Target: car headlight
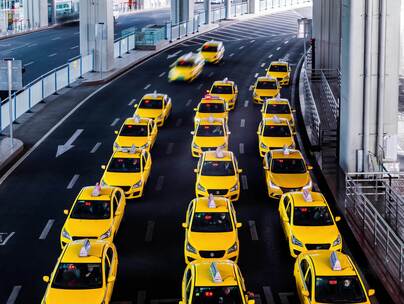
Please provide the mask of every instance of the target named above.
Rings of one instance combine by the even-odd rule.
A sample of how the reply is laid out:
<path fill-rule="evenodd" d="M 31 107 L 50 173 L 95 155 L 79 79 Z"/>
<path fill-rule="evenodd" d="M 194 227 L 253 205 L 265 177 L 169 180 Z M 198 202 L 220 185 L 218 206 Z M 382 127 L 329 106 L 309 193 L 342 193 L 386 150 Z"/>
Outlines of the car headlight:
<path fill-rule="evenodd" d="M 228 249 L 227 253 L 229 254 L 233 252 L 237 251 L 238 247 L 237 242 L 236 242 Z"/>
<path fill-rule="evenodd" d="M 276 189 L 280 189 L 280 187 L 275 184 L 270 180 L 269 180 L 268 184 L 270 188 Z"/>
<path fill-rule="evenodd" d="M 149 145 L 149 143 L 147 143 L 139 147 L 140 149 L 144 149 L 148 147 Z"/>
<path fill-rule="evenodd" d="M 120 145 L 116 142 L 114 142 L 113 146 L 115 149 L 119 149 L 120 147 Z"/>
<path fill-rule="evenodd" d="M 232 192 L 238 190 L 238 183 L 236 183 L 232 188 L 231 187 L 229 191 Z"/>
<path fill-rule="evenodd" d="M 100 236 L 101 241 L 102 240 L 110 237 L 111 235 L 112 229 L 110 229 L 112 228 L 108 229 L 105 233 Z"/>
<path fill-rule="evenodd" d="M 308 190 L 312 188 L 312 181 L 310 180 L 303 188 L 303 190 Z"/>
<path fill-rule="evenodd" d="M 186 249 L 187 251 L 195 254 L 197 253 L 197 251 L 187 240 Z"/>
<path fill-rule="evenodd" d="M 334 241 L 332 246 L 336 246 L 341 244 L 342 239 L 340 234 L 338 234 L 338 236 L 335 241 Z"/>
<path fill-rule="evenodd" d="M 72 238 L 65 228 L 63 228 L 62 231 L 62 235 L 63 237 L 68 239 L 71 240 L 72 240 Z"/>
<path fill-rule="evenodd" d="M 200 149 L 200 147 L 194 143 L 193 142 L 192 147 L 195 149 Z"/>
<path fill-rule="evenodd" d="M 202 185 L 198 183 L 197 185 L 197 189 L 200 191 L 205 192 L 206 190 L 206 188 L 202 186 Z"/>
<path fill-rule="evenodd" d="M 292 236 L 292 244 L 302 247 L 303 247 L 303 243 L 299 240 L 293 235 Z"/>
<path fill-rule="evenodd" d="M 268 146 L 263 143 L 262 144 L 261 142 L 260 147 L 264 149 L 268 149 Z"/>
<path fill-rule="evenodd" d="M 108 187 L 109 185 L 102 179 L 100 184 L 102 188 L 103 187 Z"/>
<path fill-rule="evenodd" d="M 133 190 L 134 189 L 138 188 L 142 186 L 142 180 L 139 181 L 132 186 Z"/>

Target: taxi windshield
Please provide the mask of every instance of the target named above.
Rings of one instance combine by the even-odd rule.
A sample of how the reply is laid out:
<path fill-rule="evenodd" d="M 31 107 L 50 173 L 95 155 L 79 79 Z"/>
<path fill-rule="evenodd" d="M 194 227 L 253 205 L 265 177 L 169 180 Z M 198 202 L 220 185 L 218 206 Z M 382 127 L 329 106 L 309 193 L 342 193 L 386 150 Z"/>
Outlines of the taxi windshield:
<path fill-rule="evenodd" d="M 224 113 L 225 111 L 224 104 L 222 103 L 201 103 L 198 110 L 201 113 Z"/>
<path fill-rule="evenodd" d="M 209 45 L 205 45 L 204 47 L 203 45 L 202 52 L 217 52 L 217 48 L 218 50 L 217 46 Z"/>
<path fill-rule="evenodd" d="M 290 109 L 288 104 L 268 104 L 267 108 L 266 109 L 266 113 L 269 114 L 290 114 Z"/>
<path fill-rule="evenodd" d="M 235 172 L 234 167 L 232 161 L 205 161 L 203 164 L 202 170 L 201 174 L 207 176 L 231 176 L 235 175 Z"/>
<path fill-rule="evenodd" d="M 301 159 L 274 159 L 273 158 L 271 171 L 274 173 L 283 174 L 301 174 L 306 173 L 306 167 L 303 160 Z"/>
<path fill-rule="evenodd" d="M 74 219 L 89 219 L 94 220 L 103 219 L 107 219 L 111 217 L 111 211 L 110 207 L 111 203 L 110 201 L 94 200 L 78 200 L 75 205 L 71 213 L 70 217 Z"/>
<path fill-rule="evenodd" d="M 242 304 L 243 302 L 240 290 L 238 286 L 215 286 L 205 287 L 195 286 L 192 301 L 193 304 Z"/>
<path fill-rule="evenodd" d="M 229 232 L 233 231 L 229 213 L 221 212 L 195 212 L 192 222 L 191 231 L 194 232 L 209 232 L 216 233 L 225 232 Z"/>
<path fill-rule="evenodd" d="M 269 69 L 269 71 L 274 72 L 287 72 L 287 66 L 285 65 L 271 65 Z"/>
<path fill-rule="evenodd" d="M 222 125 L 200 125 L 197 130 L 196 136 L 208 137 L 219 137 L 224 136 L 224 130 Z"/>
<path fill-rule="evenodd" d="M 194 62 L 192 61 L 183 60 L 179 60 L 176 62 L 176 66 L 179 67 L 192 67 L 194 66 Z"/>
<path fill-rule="evenodd" d="M 290 137 L 291 135 L 289 127 L 286 125 L 266 125 L 265 127 L 264 125 L 263 136 L 270 137 Z"/>
<path fill-rule="evenodd" d="M 216 85 L 212 87 L 211 92 L 213 94 L 233 94 L 232 86 L 230 85 Z"/>
<path fill-rule="evenodd" d="M 357 276 L 323 276 L 321 277 L 316 277 L 315 296 L 316 302 L 327 303 L 361 303 L 367 301 L 361 284 Z"/>
<path fill-rule="evenodd" d="M 330 213 L 326 206 L 322 206 L 310 207 L 301 206 L 299 207 L 294 207 L 293 224 L 297 226 L 328 226 L 334 224 Z"/>
<path fill-rule="evenodd" d="M 113 158 L 110 163 L 107 170 L 109 172 L 130 172 L 132 173 L 141 171 L 140 159 L 138 158 Z"/>
<path fill-rule="evenodd" d="M 124 125 L 120 133 L 121 137 L 122 136 L 143 137 L 148 135 L 148 126 L 146 125 L 132 125 L 128 124 L 130 125 Z"/>
<path fill-rule="evenodd" d="M 52 288 L 63 289 L 94 289 L 102 287 L 102 281 L 101 263 L 60 263 L 58 267 L 52 284 Z"/>
<path fill-rule="evenodd" d="M 148 109 L 161 109 L 163 108 L 163 104 L 162 99 L 143 99 L 139 105 L 139 108 Z"/>
<path fill-rule="evenodd" d="M 256 89 L 277 89 L 277 85 L 275 81 L 259 81 L 256 86 Z"/>

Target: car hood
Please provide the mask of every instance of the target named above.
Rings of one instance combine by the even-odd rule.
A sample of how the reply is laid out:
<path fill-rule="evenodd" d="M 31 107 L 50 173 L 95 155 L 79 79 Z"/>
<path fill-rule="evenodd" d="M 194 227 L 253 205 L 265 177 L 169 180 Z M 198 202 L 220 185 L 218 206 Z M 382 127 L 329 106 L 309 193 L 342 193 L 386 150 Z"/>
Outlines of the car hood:
<path fill-rule="evenodd" d="M 255 92 L 259 97 L 263 96 L 264 97 L 272 97 L 278 94 L 279 93 L 278 89 L 256 89 Z"/>
<path fill-rule="evenodd" d="M 269 72 L 269 75 L 275 78 L 283 78 L 287 76 L 289 74 L 286 72 L 271 72 L 273 71 Z"/>
<path fill-rule="evenodd" d="M 112 224 L 112 219 L 98 220 L 87 220 L 75 219 L 69 218 L 65 223 L 64 227 L 71 236 L 80 237 L 98 237 L 105 233 L 107 230 L 111 228 Z"/>
<path fill-rule="evenodd" d="M 77 304 L 81 303 L 92 304 L 101 304 L 104 298 L 104 291 L 101 289 L 96 289 L 84 290 L 82 289 L 78 290 L 74 290 L 68 289 L 70 290 L 58 289 L 50 288 L 47 293 L 45 302 L 48 304 L 57 304 L 61 303 L 66 304 Z"/>
<path fill-rule="evenodd" d="M 190 232 L 190 230 L 187 234 L 187 239 L 191 245 L 197 249 L 198 251 L 203 250 L 211 251 L 216 250 L 228 250 L 237 240 L 237 235 L 234 231 L 230 232 L 218 233 L 208 233 Z"/>
<path fill-rule="evenodd" d="M 292 115 L 290 114 L 269 114 L 265 113 L 264 115 L 263 113 L 263 118 L 274 118 L 272 117 L 277 116 L 279 118 L 284 119 L 288 119 L 286 120 L 291 121 L 292 119 Z"/>
<path fill-rule="evenodd" d="M 229 189 L 239 182 L 237 176 L 200 176 L 198 182 L 204 187 L 208 189 Z"/>
<path fill-rule="evenodd" d="M 115 141 L 119 146 L 124 147 L 130 147 L 133 145 L 137 146 L 135 147 L 140 147 L 144 145 L 149 142 L 149 137 L 145 136 L 140 137 L 124 136 L 119 136 Z"/>
<path fill-rule="evenodd" d="M 144 109 L 138 108 L 135 113 L 136 114 L 141 117 L 149 118 L 154 119 L 156 118 L 163 113 L 163 110 L 161 109 Z"/>
<path fill-rule="evenodd" d="M 292 137 L 265 137 L 261 136 L 261 142 L 265 144 L 266 146 L 270 147 L 274 147 L 281 148 L 285 146 L 283 145 L 287 145 L 288 147 L 293 144 L 294 144 Z"/>
<path fill-rule="evenodd" d="M 200 53 L 203 58 L 207 59 L 211 59 L 215 58 L 220 54 L 217 52 L 202 52 Z"/>
<path fill-rule="evenodd" d="M 226 142 L 225 138 L 223 137 L 195 137 L 194 142 L 197 145 L 201 147 L 216 147 L 224 145 Z"/>
<path fill-rule="evenodd" d="M 338 238 L 339 232 L 335 225 L 328 226 L 292 226 L 291 229 L 292 234 L 299 240 L 305 244 L 323 244 L 327 243 L 331 244 Z"/>
<path fill-rule="evenodd" d="M 223 119 L 227 119 L 227 117 L 226 112 L 222 113 L 202 113 L 198 112 L 195 117 L 195 119 L 200 119 L 212 117 L 215 118 Z"/>
<path fill-rule="evenodd" d="M 298 174 L 283 174 L 271 173 L 271 178 L 272 182 L 281 187 L 290 188 L 299 188 L 305 186 L 310 180 L 309 174 L 308 173 Z"/>
<path fill-rule="evenodd" d="M 171 75 L 174 76 L 178 77 L 179 76 L 187 76 L 192 73 L 193 69 L 194 68 L 186 67 L 174 67 L 170 72 Z"/>
<path fill-rule="evenodd" d="M 142 179 L 142 174 L 140 173 L 124 173 L 106 172 L 103 177 L 104 182 L 111 186 L 131 186 L 138 182 L 138 181 Z"/>

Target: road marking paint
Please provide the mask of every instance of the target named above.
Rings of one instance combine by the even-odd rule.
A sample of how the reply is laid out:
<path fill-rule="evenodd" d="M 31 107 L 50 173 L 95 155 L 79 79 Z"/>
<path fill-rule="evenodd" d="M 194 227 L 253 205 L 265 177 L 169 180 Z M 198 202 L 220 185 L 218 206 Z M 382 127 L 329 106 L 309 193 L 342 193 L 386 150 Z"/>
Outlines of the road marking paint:
<path fill-rule="evenodd" d="M 271 288 L 269 286 L 265 286 L 263 287 L 264 295 L 265 299 L 267 304 L 275 304 L 275 302 Z"/>
<path fill-rule="evenodd" d="M 145 238 L 145 242 L 151 242 L 153 237 L 153 233 L 155 224 L 155 222 L 150 220 L 147 222 L 147 226 Z"/>
<path fill-rule="evenodd" d="M 213 70 L 212 73 L 211 71 L 208 75 L 208 77 L 212 77 L 214 74 Z"/>
<path fill-rule="evenodd" d="M 176 121 L 176 127 L 180 127 L 182 124 L 183 120 L 184 119 L 180 118 Z"/>
<path fill-rule="evenodd" d="M 94 154 L 98 149 L 101 145 L 102 143 L 101 142 L 97 142 L 94 146 L 90 152 L 92 154 Z"/>
<path fill-rule="evenodd" d="M 119 122 L 120 118 L 115 118 L 114 120 L 110 125 L 112 128 L 114 126 Z"/>
<path fill-rule="evenodd" d="M 147 84 L 144 88 L 144 90 L 146 90 L 150 88 L 151 86 L 151 84 Z"/>
<path fill-rule="evenodd" d="M 246 123 L 245 119 L 241 119 L 240 123 L 240 127 L 243 128 L 245 127 L 245 121 Z"/>
<path fill-rule="evenodd" d="M 74 143 L 83 131 L 83 129 L 77 129 L 71 137 L 62 145 L 58 145 L 56 153 L 56 158 L 70 150 L 75 147 L 74 146 L 73 143 Z"/>
<path fill-rule="evenodd" d="M 281 302 L 283 304 L 288 304 L 291 302 L 288 299 L 289 296 L 293 296 L 295 294 L 292 292 L 283 292 L 278 294 Z"/>
<path fill-rule="evenodd" d="M 53 57 L 57 55 L 57 53 L 53 53 L 53 54 L 48 55 L 48 57 Z"/>
<path fill-rule="evenodd" d="M 28 47 L 32 47 L 37 46 L 39 45 L 36 43 L 31 43 L 33 44 L 29 44 Z"/>
<path fill-rule="evenodd" d="M 79 45 L 76 45 L 70 48 L 72 50 L 79 48 Z"/>
<path fill-rule="evenodd" d="M 199 84 L 201 85 L 198 85 L 197 90 L 200 90 L 203 86 L 203 84 Z"/>
<path fill-rule="evenodd" d="M 279 47 L 275 50 L 279 51 L 281 48 L 282 47 Z"/>
<path fill-rule="evenodd" d="M 261 66 L 261 68 L 265 67 L 266 63 L 262 63 Z"/>
<path fill-rule="evenodd" d="M 254 77 L 257 78 L 259 75 L 259 73 L 255 73 Z"/>
<path fill-rule="evenodd" d="M 249 103 L 249 100 L 245 100 L 244 105 L 244 107 L 248 107 Z"/>
<path fill-rule="evenodd" d="M 268 57 L 268 58 L 272 58 L 273 56 L 271 53 Z"/>
<path fill-rule="evenodd" d="M 239 152 L 240 154 L 244 154 L 244 143 L 240 143 L 239 146 Z"/>
<path fill-rule="evenodd" d="M 139 304 L 144 304 L 146 300 L 146 291 L 144 290 L 140 290 L 142 291 L 138 291 L 137 295 L 137 299 L 136 303 Z"/>
<path fill-rule="evenodd" d="M 136 101 L 136 99 L 132 99 L 128 104 L 128 106 L 132 106 Z"/>
<path fill-rule="evenodd" d="M 250 43 L 253 43 L 257 40 L 251 40 Z"/>
<path fill-rule="evenodd" d="M 166 73 L 167 72 L 161 72 L 163 73 L 159 74 L 159 78 L 163 77 Z"/>
<path fill-rule="evenodd" d="M 167 147 L 166 152 L 167 155 L 169 155 L 173 152 L 174 144 L 173 142 L 170 142 Z"/>
<path fill-rule="evenodd" d="M 254 300 L 256 304 L 262 304 L 261 296 L 258 294 L 254 294 Z"/>
<path fill-rule="evenodd" d="M 241 177 L 243 190 L 248 190 L 248 180 L 246 175 L 242 175 Z"/>
<path fill-rule="evenodd" d="M 79 35 L 81 33 L 79 32 L 75 32 L 74 35 Z"/>
<path fill-rule="evenodd" d="M 284 43 L 285 45 L 289 43 L 289 41 L 287 39 Z"/>
<path fill-rule="evenodd" d="M 234 55 L 234 53 L 232 53 L 228 56 L 231 57 L 235 56 Z"/>
<path fill-rule="evenodd" d="M 240 45 L 239 50 L 241 50 L 245 47 L 243 46 L 241 46 Z"/>
<path fill-rule="evenodd" d="M 256 226 L 256 224 L 254 220 L 249 220 L 248 222 L 250 230 L 251 237 L 253 241 L 255 241 L 259 240 L 257 231 Z"/>
<path fill-rule="evenodd" d="M 155 189 L 157 191 L 161 191 L 163 187 L 164 183 L 164 176 L 159 176 L 156 184 Z"/>
<path fill-rule="evenodd" d="M 48 220 L 48 221 L 39 237 L 40 241 L 41 240 L 47 239 L 46 238 L 51 228 L 55 221 L 54 219 L 52 219 Z"/>
<path fill-rule="evenodd" d="M 7 243 L 15 233 L 16 232 L 12 232 L 9 234 L 8 235 L 3 241 L 3 235 L 7 235 L 7 233 L 0 233 L 0 246 L 5 246 Z"/>
<path fill-rule="evenodd" d="M 18 296 L 20 292 L 22 287 L 21 285 L 16 285 L 18 286 L 14 286 L 12 291 L 6 303 L 7 304 L 13 304 L 15 303 Z"/>
<path fill-rule="evenodd" d="M 59 40 L 62 38 L 58 36 L 59 37 L 55 37 L 51 39 L 52 41 Z"/>
<path fill-rule="evenodd" d="M 72 177 L 72 178 L 68 185 L 67 185 L 66 189 L 72 189 L 79 178 L 80 175 L 76 174 Z"/>
<path fill-rule="evenodd" d="M 158 299 L 156 300 L 151 300 L 150 303 L 153 304 L 158 304 L 162 303 L 160 304 L 167 303 L 177 303 L 181 300 L 177 299 Z"/>
<path fill-rule="evenodd" d="M 34 61 L 31 61 L 26 64 L 23 66 L 25 67 L 29 66 L 35 63 Z"/>
<path fill-rule="evenodd" d="M 186 102 L 185 106 L 188 107 L 192 102 L 192 100 L 190 99 Z"/>

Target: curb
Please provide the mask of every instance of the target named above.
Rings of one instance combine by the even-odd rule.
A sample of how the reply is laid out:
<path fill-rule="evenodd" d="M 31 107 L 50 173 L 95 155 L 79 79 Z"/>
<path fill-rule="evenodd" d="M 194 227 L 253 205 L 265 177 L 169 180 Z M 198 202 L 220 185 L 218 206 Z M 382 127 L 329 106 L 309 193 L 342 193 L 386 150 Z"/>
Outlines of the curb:
<path fill-rule="evenodd" d="M 2 170 L 16 159 L 19 158 L 22 153 L 24 149 L 24 145 L 22 141 L 18 139 L 14 138 L 13 141 L 15 146 L 11 149 L 7 147 L 4 146 L 9 145 L 10 141 L 11 140 L 7 137 L 0 140 L 0 171 Z"/>

